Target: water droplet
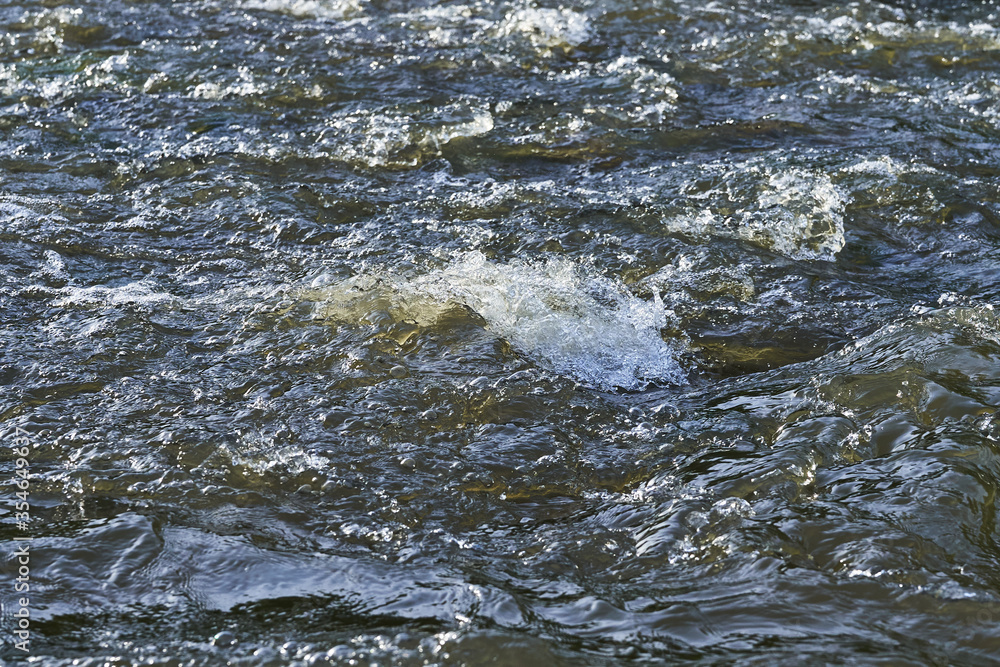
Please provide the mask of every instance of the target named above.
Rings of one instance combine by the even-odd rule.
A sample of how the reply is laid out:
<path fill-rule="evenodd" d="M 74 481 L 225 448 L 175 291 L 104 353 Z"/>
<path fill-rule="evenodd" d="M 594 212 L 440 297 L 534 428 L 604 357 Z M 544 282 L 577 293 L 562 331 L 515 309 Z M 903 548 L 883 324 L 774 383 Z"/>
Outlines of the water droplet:
<path fill-rule="evenodd" d="M 236 637 L 231 631 L 223 631 L 218 633 L 212 638 L 211 643 L 214 646 L 225 648 L 234 647 L 238 642 Z"/>

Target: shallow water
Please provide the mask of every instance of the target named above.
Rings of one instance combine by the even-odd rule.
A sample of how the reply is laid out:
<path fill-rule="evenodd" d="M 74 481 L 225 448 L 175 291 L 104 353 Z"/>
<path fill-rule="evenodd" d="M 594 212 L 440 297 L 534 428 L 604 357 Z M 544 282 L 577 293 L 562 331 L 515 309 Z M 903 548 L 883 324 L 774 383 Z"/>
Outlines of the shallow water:
<path fill-rule="evenodd" d="M 996 521 L 1000 483 L 1000 17 L 992 2 L 719 2 L 586 0 L 570 3 L 313 0 L 47 1 L 0 4 L 0 419 L 3 478 L 2 660 L 42 665 L 591 664 L 991 664 L 1000 661 L 1000 546 Z M 30 536 L 30 646 L 17 648 L 17 548 Z M 18 481 L 27 467 L 29 523 L 18 523 Z"/>

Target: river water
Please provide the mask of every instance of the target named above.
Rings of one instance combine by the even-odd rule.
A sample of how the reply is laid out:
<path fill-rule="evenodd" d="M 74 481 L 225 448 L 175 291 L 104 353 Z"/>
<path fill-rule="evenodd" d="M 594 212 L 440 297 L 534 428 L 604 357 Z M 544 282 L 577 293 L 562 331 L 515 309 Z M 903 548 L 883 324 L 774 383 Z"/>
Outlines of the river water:
<path fill-rule="evenodd" d="M 1000 416 L 1000 18 L 992 2 L 783 2 L 415 0 L 22 0 L 0 4 L 0 427 L 3 661 L 41 665 L 602 665 L 995 664 L 1000 662 Z M 15 591 L 19 558 L 30 563 L 30 599 Z M 29 644 L 18 647 L 19 613 L 30 613 Z"/>

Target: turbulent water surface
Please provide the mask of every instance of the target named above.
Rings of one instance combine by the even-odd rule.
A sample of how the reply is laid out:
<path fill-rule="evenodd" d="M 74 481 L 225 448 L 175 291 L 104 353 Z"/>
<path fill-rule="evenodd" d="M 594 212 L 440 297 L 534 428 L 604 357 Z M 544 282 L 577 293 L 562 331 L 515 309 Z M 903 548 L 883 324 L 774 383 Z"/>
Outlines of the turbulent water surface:
<path fill-rule="evenodd" d="M 47 665 L 375 665 L 866 664 L 982 665 L 1000 662 L 1000 77 L 1000 11 L 990 2 L 537 0 L 19 0 L 0 3 L 0 518 L 3 663 Z M 22 562 L 29 561 L 30 599 L 15 589 Z"/>

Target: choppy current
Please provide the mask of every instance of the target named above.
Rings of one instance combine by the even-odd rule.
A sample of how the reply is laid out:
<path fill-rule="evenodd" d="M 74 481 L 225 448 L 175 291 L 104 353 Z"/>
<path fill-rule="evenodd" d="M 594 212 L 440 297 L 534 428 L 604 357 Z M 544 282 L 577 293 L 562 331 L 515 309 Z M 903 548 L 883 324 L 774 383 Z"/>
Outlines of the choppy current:
<path fill-rule="evenodd" d="M 3 665 L 434 665 L 810 664 L 979 665 L 1000 663 L 1000 12 L 991 2 L 782 2 L 414 0 L 25 0 L 0 2 L 0 587 Z"/>

